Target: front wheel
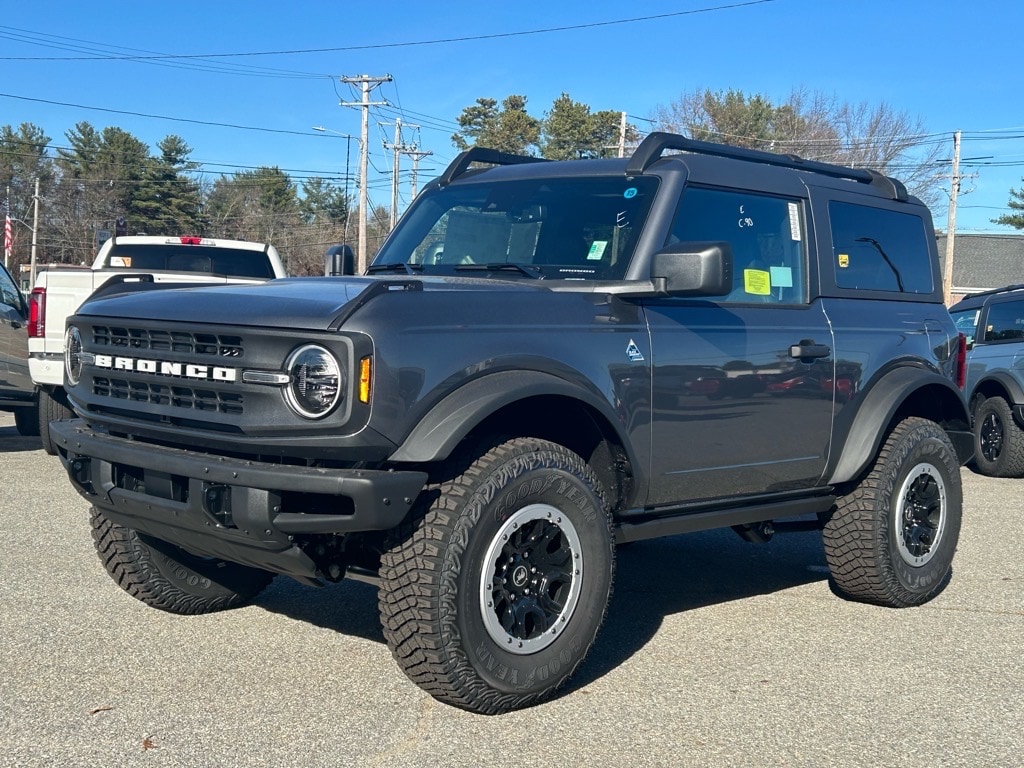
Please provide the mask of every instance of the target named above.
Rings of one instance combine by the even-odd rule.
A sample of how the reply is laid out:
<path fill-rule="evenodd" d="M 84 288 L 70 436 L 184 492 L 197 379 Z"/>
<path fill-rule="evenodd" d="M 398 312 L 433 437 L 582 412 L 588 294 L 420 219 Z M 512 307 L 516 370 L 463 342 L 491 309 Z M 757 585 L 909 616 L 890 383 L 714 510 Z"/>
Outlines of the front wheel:
<path fill-rule="evenodd" d="M 959 465 L 954 448 L 945 432 L 936 423 L 915 416 L 900 422 L 889 435 L 867 475 L 851 492 L 841 497 L 823 531 L 824 549 L 835 587 L 850 598 L 892 607 L 905 607 L 923 604 L 942 591 L 949 579 L 962 519 L 962 489 Z"/>
<path fill-rule="evenodd" d="M 167 542 L 147 536 L 113 522 L 97 508 L 91 510 L 92 533 L 97 552 L 110 576 L 130 595 L 152 607 L 178 614 L 199 614 L 238 607 L 251 600 L 270 584 L 274 575 L 266 571 L 213 558 L 200 557 Z"/>
<path fill-rule="evenodd" d="M 425 491 L 422 506 L 396 535 L 382 558 L 380 608 L 384 634 L 399 665 L 413 681 L 439 700 L 475 712 L 494 715 L 548 699 L 571 675 L 589 651 L 604 617 L 612 586 L 615 554 L 609 511 L 596 477 L 579 456 L 558 445 L 537 439 L 514 439 L 480 453 L 475 459 L 448 473 L 451 477 Z"/>

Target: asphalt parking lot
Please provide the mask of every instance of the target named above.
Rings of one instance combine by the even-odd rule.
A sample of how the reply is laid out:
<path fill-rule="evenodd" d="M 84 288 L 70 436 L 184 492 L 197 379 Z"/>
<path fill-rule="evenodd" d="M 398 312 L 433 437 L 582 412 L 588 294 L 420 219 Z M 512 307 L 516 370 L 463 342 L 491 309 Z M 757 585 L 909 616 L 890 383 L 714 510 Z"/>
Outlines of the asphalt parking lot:
<path fill-rule="evenodd" d="M 830 592 L 818 533 L 791 534 L 757 547 L 727 531 L 638 543 L 620 550 L 615 596 L 597 647 L 565 693 L 550 703 L 502 717 L 481 717 L 437 703 L 408 681 L 391 659 L 377 623 L 375 588 L 349 581 L 317 590 L 280 577 L 251 607 L 191 619 L 155 611 L 123 593 L 105 573 L 92 547 L 85 503 L 72 491 L 58 460 L 43 453 L 37 438 L 19 438 L 8 414 L 0 414 L 0 487 L 4 536 L 0 540 L 0 766 L 197 766 L 633 766 L 1007 766 L 1024 764 L 1024 559 L 1020 554 L 1024 481 L 984 478 L 964 468 L 965 520 L 952 583 L 936 600 L 920 608 L 897 611 L 846 602 Z"/>

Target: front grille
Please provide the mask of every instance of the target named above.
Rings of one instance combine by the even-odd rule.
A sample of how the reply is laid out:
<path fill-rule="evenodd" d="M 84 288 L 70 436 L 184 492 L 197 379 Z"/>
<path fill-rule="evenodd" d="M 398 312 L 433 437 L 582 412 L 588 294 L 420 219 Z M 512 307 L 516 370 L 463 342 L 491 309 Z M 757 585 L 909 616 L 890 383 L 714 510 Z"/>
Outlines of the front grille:
<path fill-rule="evenodd" d="M 114 349 L 140 350 L 202 356 L 215 356 L 223 358 L 243 358 L 244 351 L 241 336 L 227 335 L 113 326 L 93 326 L 93 344 L 99 347 L 106 347 Z"/>
<path fill-rule="evenodd" d="M 241 394 L 215 391 L 198 387 L 152 383 L 118 378 L 96 377 L 93 380 L 93 393 L 101 397 L 182 408 L 206 412 L 214 412 L 231 415 L 239 415 L 243 413 L 243 398 Z"/>

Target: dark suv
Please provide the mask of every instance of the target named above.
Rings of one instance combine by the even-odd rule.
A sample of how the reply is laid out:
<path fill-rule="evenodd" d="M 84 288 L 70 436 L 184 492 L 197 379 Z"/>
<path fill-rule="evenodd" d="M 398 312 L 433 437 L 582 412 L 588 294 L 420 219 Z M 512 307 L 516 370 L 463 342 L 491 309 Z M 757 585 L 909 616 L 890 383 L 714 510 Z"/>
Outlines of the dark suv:
<path fill-rule="evenodd" d="M 553 162 L 471 148 L 423 190 L 362 277 L 284 279 L 260 286 L 152 290 L 95 298 L 68 321 L 66 362 L 69 399 L 81 420 L 52 424 L 61 456 L 76 488 L 92 505 L 92 532 L 106 568 L 125 590 L 152 606 L 184 614 L 231 607 L 253 598 L 278 573 L 315 585 L 352 575 L 378 583 L 383 635 L 409 678 L 444 702 L 494 714 L 549 697 L 582 662 L 603 620 L 613 580 L 616 543 L 727 526 L 751 542 L 766 542 L 776 531 L 821 528 L 835 589 L 853 598 L 888 606 L 918 606 L 944 589 L 962 521 L 960 465 L 972 455 L 968 418 L 957 376 L 962 373 L 961 341 L 943 302 L 930 212 L 897 181 L 883 175 L 655 133 L 629 159 Z"/>
<path fill-rule="evenodd" d="M 29 373 L 28 362 L 28 338 L 27 333 L 28 309 L 27 304 L 14 279 L 4 266 L 0 263 L 0 410 L 13 412 L 18 434 L 29 436 L 39 434 L 38 411 L 35 389 Z"/>
<path fill-rule="evenodd" d="M 951 313 L 958 328 L 966 336 L 968 349 L 966 391 L 973 420 L 975 465 L 983 474 L 1002 477 L 1024 477 L 1024 285 L 1014 285 L 999 289 L 973 294 L 952 307 Z"/>

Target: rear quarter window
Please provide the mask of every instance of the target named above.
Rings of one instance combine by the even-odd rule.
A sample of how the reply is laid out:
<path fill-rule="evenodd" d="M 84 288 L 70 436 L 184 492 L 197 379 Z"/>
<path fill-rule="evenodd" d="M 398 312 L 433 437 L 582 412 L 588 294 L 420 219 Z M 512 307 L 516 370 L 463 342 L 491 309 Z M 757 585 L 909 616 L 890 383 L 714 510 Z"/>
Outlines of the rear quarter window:
<path fill-rule="evenodd" d="M 922 218 L 918 215 L 831 200 L 829 207 L 832 236 L 833 261 L 836 284 L 838 288 L 899 293 L 932 294 L 934 290 L 930 251 L 928 245 L 928 231 Z"/>
<path fill-rule="evenodd" d="M 1005 301 L 991 304 L 985 320 L 984 341 L 989 342 L 1017 342 L 1024 341 L 1024 301 Z"/>

